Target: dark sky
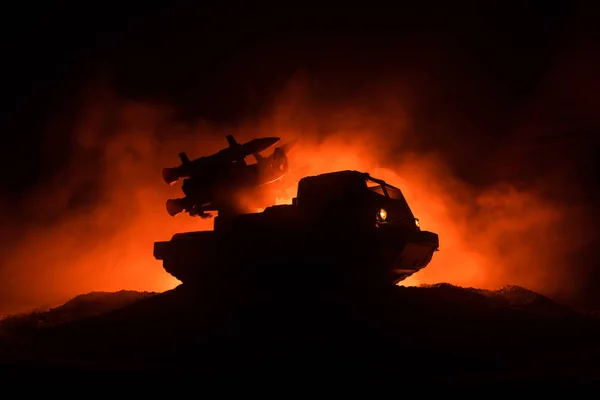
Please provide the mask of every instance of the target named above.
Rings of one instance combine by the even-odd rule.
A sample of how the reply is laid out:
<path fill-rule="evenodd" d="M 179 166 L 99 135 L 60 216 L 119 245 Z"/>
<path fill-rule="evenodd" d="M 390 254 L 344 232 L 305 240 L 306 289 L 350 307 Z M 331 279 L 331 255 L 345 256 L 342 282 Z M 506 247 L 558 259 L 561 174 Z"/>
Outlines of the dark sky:
<path fill-rule="evenodd" d="M 572 2 L 523 2 L 519 7 L 500 6 L 474 9 L 454 5 L 446 8 L 406 7 L 384 10 L 335 8 L 327 9 L 232 9 L 225 11 L 180 3 L 167 9 L 151 6 L 130 5 L 113 8 L 101 5 L 41 4 L 33 9 L 4 14 L 2 41 L 2 131 L 11 138 L 12 145 L 3 147 L 2 168 L 6 171 L 18 164 L 21 174 L 3 173 L 3 186 L 9 190 L 25 187 L 42 172 L 52 168 L 40 158 L 36 144 L 49 116 L 60 117 L 68 132 L 69 110 L 76 109 L 76 92 L 95 69 L 103 68 L 111 73 L 112 82 L 123 96 L 142 100 L 166 101 L 179 107 L 183 119 L 205 118 L 218 123 L 231 123 L 260 113 L 293 74 L 300 69 L 318 83 L 319 97 L 333 102 L 355 94 L 376 77 L 400 75 L 410 78 L 413 92 L 427 94 L 413 98 L 413 114 L 423 131 L 436 132 L 439 124 L 452 124 L 444 134 L 433 138 L 437 144 L 455 152 L 479 153 L 490 146 L 490 137 L 495 136 L 494 148 L 504 143 L 507 130 L 541 85 L 587 9 Z M 454 137 L 453 130 L 468 138 L 469 147 Z M 67 138 L 66 134 L 55 139 L 55 144 Z M 63 152 L 69 146 L 55 146 Z"/>
<path fill-rule="evenodd" d="M 115 8 L 101 2 L 74 4 L 53 2 L 4 12 L 0 25 L 2 100 L 0 127 L 6 141 L 0 148 L 0 164 L 3 198 L 16 202 L 38 181 L 52 175 L 71 154 L 70 133 L 79 105 L 78 89 L 97 71 L 104 71 L 121 96 L 142 101 L 164 102 L 177 106 L 179 118 L 190 121 L 205 119 L 214 123 L 230 125 L 261 114 L 292 76 L 301 71 L 312 82 L 318 98 L 328 105 L 358 96 L 376 80 L 399 86 L 411 94 L 410 111 L 420 134 L 414 138 L 414 146 L 441 149 L 464 179 L 480 185 L 488 180 L 514 179 L 549 168 L 565 171 L 572 186 L 569 196 L 590 205 L 598 199 L 598 102 L 600 61 L 594 20 L 597 10 L 579 2 L 525 1 L 518 7 L 487 1 L 485 8 L 453 5 L 440 8 L 416 5 L 376 10 L 360 8 L 268 9 L 231 7 L 227 10 L 176 2 L 169 8 L 124 2 Z M 526 153 L 527 168 L 511 169 L 511 157 Z M 528 120 L 547 121 L 540 139 L 539 129 L 528 130 Z M 49 118 L 55 123 L 50 142 L 46 128 Z M 505 167 L 494 169 L 500 159 Z"/>

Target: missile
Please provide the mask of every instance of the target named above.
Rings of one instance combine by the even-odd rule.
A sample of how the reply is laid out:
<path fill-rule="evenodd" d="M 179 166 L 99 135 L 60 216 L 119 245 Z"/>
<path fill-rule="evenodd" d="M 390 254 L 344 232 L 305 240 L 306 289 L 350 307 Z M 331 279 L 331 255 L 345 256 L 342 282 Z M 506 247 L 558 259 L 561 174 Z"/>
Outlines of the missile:
<path fill-rule="evenodd" d="M 243 144 L 237 143 L 232 135 L 228 135 L 227 140 L 230 146 L 211 155 L 198 158 L 190 161 L 185 153 L 180 153 L 179 156 L 182 162 L 180 166 L 172 168 L 164 168 L 162 172 L 163 179 L 167 184 L 172 185 L 177 182 L 180 178 L 185 178 L 197 174 L 210 174 L 213 168 L 219 168 L 219 165 L 230 164 L 237 162 L 244 162 L 244 159 L 248 156 L 259 153 L 269 148 L 279 142 L 280 138 L 276 137 L 271 137 L 257 138 Z"/>

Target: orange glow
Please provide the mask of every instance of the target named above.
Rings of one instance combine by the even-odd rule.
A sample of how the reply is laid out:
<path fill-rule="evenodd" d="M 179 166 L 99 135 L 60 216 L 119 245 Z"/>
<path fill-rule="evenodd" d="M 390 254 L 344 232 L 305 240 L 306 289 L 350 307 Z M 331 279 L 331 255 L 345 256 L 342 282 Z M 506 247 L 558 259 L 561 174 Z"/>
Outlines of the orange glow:
<path fill-rule="evenodd" d="M 552 227 L 560 222 L 564 216 L 559 210 L 530 193 L 522 193 L 509 186 L 479 191 L 449 175 L 447 168 L 434 156 L 419 155 L 408 153 L 398 155 L 399 160 L 386 168 L 381 166 L 376 156 L 371 154 L 368 146 L 348 143 L 342 135 L 331 137 L 320 145 L 302 144 L 290 157 L 291 165 L 308 165 L 310 175 L 344 169 L 353 169 L 370 172 L 374 177 L 380 178 L 401 189 L 419 222 L 421 229 L 436 232 L 440 237 L 440 251 L 436 252 L 429 266 L 401 283 L 406 286 L 446 282 L 462 286 L 496 289 L 506 284 L 517 284 L 543 291 L 558 283 L 552 279 L 549 266 L 555 254 L 563 249 L 564 245 L 552 231 Z M 285 194 L 277 199 L 277 204 L 289 204 L 295 195 L 295 185 L 290 185 Z"/>
<path fill-rule="evenodd" d="M 90 291 L 113 291 L 123 289 L 162 291 L 175 287 L 179 282 L 166 273 L 152 255 L 153 241 L 168 240 L 176 232 L 212 229 L 213 222 L 183 214 L 173 219 L 164 209 L 167 198 L 181 197 L 180 182 L 170 187 L 162 180 L 161 169 L 179 165 L 178 153 L 185 150 L 191 159 L 216 152 L 227 145 L 225 134 L 233 134 L 239 142 L 262 136 L 280 136 L 283 142 L 298 138 L 300 142 L 289 156 L 290 168 L 303 167 L 305 176 L 345 169 L 365 171 L 402 189 L 423 230 L 435 231 L 440 237 L 440 248 L 427 268 L 405 281 L 406 285 L 441 282 L 492 289 L 510 283 L 524 286 L 534 290 L 551 291 L 561 283 L 556 264 L 568 243 L 561 242 L 554 229 L 565 217 L 562 211 L 530 192 L 521 192 L 508 185 L 484 189 L 474 188 L 452 176 L 450 170 L 434 154 L 417 154 L 402 148 L 402 134 L 409 126 L 409 119 L 400 105 L 375 116 L 356 107 L 341 108 L 327 113 L 313 111 L 301 96 L 294 102 L 282 102 L 264 120 L 250 122 L 236 130 L 221 130 L 205 125 L 191 127 L 171 122 L 170 110 L 120 101 L 109 93 L 98 97 L 101 101 L 85 111 L 75 135 L 81 153 L 63 176 L 38 190 L 25 207 L 35 218 L 60 214 L 60 222 L 32 227 L 10 254 L 0 277 L 10 284 L 13 304 L 43 304 Z M 98 174 L 77 164 L 98 151 L 102 158 L 98 201 L 87 209 L 73 210 L 69 203 L 81 184 Z M 284 179 L 276 184 L 283 185 L 275 204 L 290 203 L 295 194 L 297 182 Z M 102 119 L 114 120 L 115 131 L 106 136 Z"/>

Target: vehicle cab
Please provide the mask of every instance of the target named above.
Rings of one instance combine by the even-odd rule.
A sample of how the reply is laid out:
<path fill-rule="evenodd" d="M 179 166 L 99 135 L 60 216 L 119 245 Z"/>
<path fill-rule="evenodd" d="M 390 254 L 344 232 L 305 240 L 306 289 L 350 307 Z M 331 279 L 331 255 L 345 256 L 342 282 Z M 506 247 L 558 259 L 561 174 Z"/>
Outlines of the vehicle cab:
<path fill-rule="evenodd" d="M 299 183 L 297 197 L 293 200 L 303 218 L 315 223 L 361 228 L 390 226 L 401 227 L 407 230 L 419 231 L 418 221 L 413 214 L 400 189 L 388 184 L 382 180 L 371 177 L 368 173 L 353 171 L 340 171 L 336 172 L 303 178 Z"/>

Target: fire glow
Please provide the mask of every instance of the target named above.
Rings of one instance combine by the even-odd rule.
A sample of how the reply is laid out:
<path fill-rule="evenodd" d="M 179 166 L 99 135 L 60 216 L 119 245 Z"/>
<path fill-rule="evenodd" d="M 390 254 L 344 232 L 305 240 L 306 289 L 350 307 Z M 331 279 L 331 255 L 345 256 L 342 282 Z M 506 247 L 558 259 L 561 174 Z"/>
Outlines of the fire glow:
<path fill-rule="evenodd" d="M 170 123 L 169 111 L 123 102 L 118 108 L 102 107 L 87 110 L 75 135 L 83 159 L 93 152 L 100 152 L 102 159 L 99 187 L 100 197 L 88 208 L 74 211 L 68 204 L 90 174 L 75 161 L 67 180 L 57 180 L 39 189 L 32 198 L 47 198 L 43 207 L 31 207 L 42 216 L 46 213 L 61 213 L 60 223 L 31 228 L 8 256 L 2 278 L 10 283 L 13 303 L 43 304 L 90 291 L 114 291 L 124 289 L 164 292 L 180 283 L 164 271 L 152 255 L 153 242 L 168 239 L 177 232 L 212 229 L 212 221 L 181 215 L 172 219 L 165 210 L 165 200 L 179 196 L 179 185 L 167 186 L 161 178 L 162 167 L 177 165 L 179 151 L 187 151 L 192 158 L 210 154 L 226 146 L 225 135 L 231 133 L 241 142 L 262 136 L 279 136 L 283 141 L 299 139 L 298 145 L 289 156 L 290 168 L 303 167 L 303 176 L 348 169 L 367 172 L 401 189 L 423 229 L 439 233 L 441 246 L 429 266 L 403 283 L 407 285 L 446 282 L 458 285 L 494 289 L 506 284 L 517 284 L 536 290 L 552 290 L 560 281 L 549 269 L 561 249 L 557 238 L 550 232 L 564 217 L 559 210 L 531 193 L 520 192 L 510 186 L 497 186 L 483 190 L 474 188 L 454 177 L 438 156 L 399 150 L 398 143 L 390 141 L 389 134 L 402 132 L 405 117 L 397 117 L 403 113 L 378 118 L 352 110 L 317 119 L 310 116 L 310 111 L 302 110 L 302 118 L 292 118 L 289 110 L 275 109 L 272 116 L 234 131 L 216 129 L 206 126 L 189 127 Z M 287 183 L 276 204 L 292 203 L 298 180 Z M 111 117 L 119 128 L 110 137 L 103 136 L 98 119 Z"/>

